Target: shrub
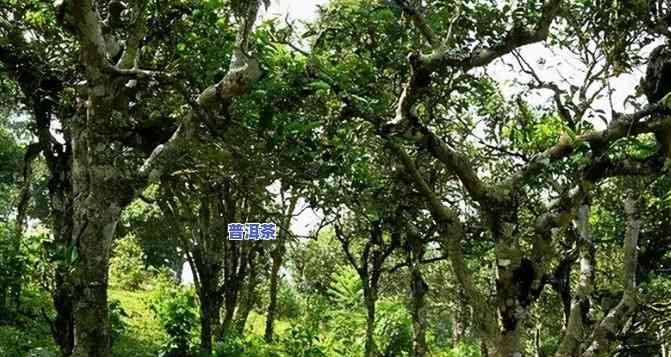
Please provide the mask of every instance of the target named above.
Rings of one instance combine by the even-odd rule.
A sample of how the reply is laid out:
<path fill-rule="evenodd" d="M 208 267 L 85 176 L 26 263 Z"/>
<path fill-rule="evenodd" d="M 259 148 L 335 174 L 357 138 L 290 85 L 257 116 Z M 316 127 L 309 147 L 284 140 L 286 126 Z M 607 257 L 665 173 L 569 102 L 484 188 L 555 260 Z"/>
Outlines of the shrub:
<path fill-rule="evenodd" d="M 279 356 L 279 354 L 259 336 L 253 335 L 242 336 L 231 333 L 226 338 L 224 341 L 216 343 L 213 350 L 213 357 L 270 357 Z"/>
<path fill-rule="evenodd" d="M 329 296 L 328 327 L 330 332 L 327 336 L 328 343 L 339 355 L 359 355 L 363 354 L 365 339 L 364 335 L 366 326 L 365 308 L 363 302 L 363 290 L 361 282 L 355 270 L 349 266 L 339 266 L 334 275 L 328 290 Z"/>
<path fill-rule="evenodd" d="M 277 318 L 293 319 L 298 318 L 301 314 L 301 306 L 298 294 L 296 290 L 291 286 L 284 281 L 281 281 L 279 285 L 278 297 L 277 312 Z"/>
<path fill-rule="evenodd" d="M 378 349 L 382 352 L 382 356 L 400 356 L 407 355 L 412 347 L 412 325 L 410 316 L 405 305 L 399 301 L 388 299 L 381 299 L 377 305 L 376 341 L 378 345 Z"/>
<path fill-rule="evenodd" d="M 134 235 L 129 235 L 116 241 L 115 244 L 113 255 L 110 261 L 110 274 L 111 284 L 126 290 L 138 290 L 142 285 L 151 275 L 146 268 L 144 261 L 144 254 L 141 247 Z"/>
<path fill-rule="evenodd" d="M 456 346 L 447 351 L 446 357 L 480 357 L 480 346 L 476 343 L 466 343 L 462 341 Z"/>
<path fill-rule="evenodd" d="M 18 302 L 20 298 L 20 294 L 27 268 L 27 263 L 25 255 L 20 251 L 19 238 L 15 233 L 14 229 L 8 224 L 0 223 L 0 266 L 4 272 L 0 276 L 0 313 L 9 307 L 9 302 Z M 7 314 L 6 310 L 3 314 Z"/>
<path fill-rule="evenodd" d="M 127 326 L 123 319 L 124 317 L 128 318 L 128 315 L 121 305 L 120 301 L 116 299 L 111 299 L 108 304 L 109 308 L 109 316 L 112 334 L 111 337 L 113 343 L 120 337 L 125 330 Z"/>
<path fill-rule="evenodd" d="M 155 313 L 168 337 L 167 341 L 163 344 L 162 353 L 163 356 L 185 356 L 189 355 L 192 348 L 195 344 L 194 341 L 197 333 L 196 326 L 199 326 L 198 321 L 198 312 L 197 301 L 194 289 L 176 284 L 168 271 L 164 269 L 159 273 L 149 304 L 150 309 Z"/>
<path fill-rule="evenodd" d="M 327 356 L 327 348 L 320 343 L 319 339 L 318 330 L 313 329 L 308 326 L 298 325 L 294 325 L 288 335 L 281 340 L 282 350 L 287 356 L 304 357 L 316 357 Z"/>

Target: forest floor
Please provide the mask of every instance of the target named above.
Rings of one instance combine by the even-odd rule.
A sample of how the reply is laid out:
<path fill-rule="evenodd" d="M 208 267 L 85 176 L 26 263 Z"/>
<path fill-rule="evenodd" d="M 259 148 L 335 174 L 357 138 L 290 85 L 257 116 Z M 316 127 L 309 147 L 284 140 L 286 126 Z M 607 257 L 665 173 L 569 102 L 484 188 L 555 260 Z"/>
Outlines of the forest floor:
<path fill-rule="evenodd" d="M 116 300 L 120 301 L 121 307 L 126 316 L 122 318 L 126 325 L 125 329 L 113 346 L 113 352 L 115 356 L 135 356 L 142 357 L 157 356 L 162 342 L 166 337 L 164 331 L 161 329 L 159 321 L 149 307 L 148 301 L 150 292 L 146 290 L 128 291 L 117 289 L 110 289 L 108 292 L 108 297 L 110 301 Z"/>
<path fill-rule="evenodd" d="M 150 292 L 146 290 L 128 291 L 117 289 L 110 289 L 108 292 L 110 301 L 118 300 L 125 315 L 122 319 L 126 326 L 123 332 L 113 346 L 113 356 L 135 356 L 140 357 L 157 356 L 162 342 L 165 338 L 165 334 L 161 328 L 159 322 L 150 309 L 147 302 Z M 27 293 L 23 295 L 22 304 L 25 315 L 16 316 L 11 324 L 0 324 L 0 356 L 49 356 L 56 352 L 57 348 L 51 336 L 48 322 L 41 311 L 48 311 L 51 307 L 51 302 L 48 295 L 35 295 Z"/>
<path fill-rule="evenodd" d="M 160 354 L 160 348 L 168 338 L 161 326 L 158 319 L 150 307 L 151 290 L 143 289 L 132 291 L 111 287 L 107 294 L 110 302 L 118 300 L 123 314 L 122 320 L 125 326 L 124 330 L 113 345 L 113 357 L 154 357 Z M 23 310 L 30 312 L 23 316 L 17 316 L 11 325 L 0 320 L 0 356 L 5 357 L 38 356 L 50 356 L 55 355 L 57 348 L 51 337 L 48 323 L 40 311 L 49 311 L 51 307 L 51 302 L 48 295 L 24 294 L 22 302 Z M 246 331 L 262 337 L 265 327 L 265 316 L 252 311 L 247 324 Z M 276 330 L 279 334 L 291 328 L 290 323 L 286 321 L 277 321 Z"/>

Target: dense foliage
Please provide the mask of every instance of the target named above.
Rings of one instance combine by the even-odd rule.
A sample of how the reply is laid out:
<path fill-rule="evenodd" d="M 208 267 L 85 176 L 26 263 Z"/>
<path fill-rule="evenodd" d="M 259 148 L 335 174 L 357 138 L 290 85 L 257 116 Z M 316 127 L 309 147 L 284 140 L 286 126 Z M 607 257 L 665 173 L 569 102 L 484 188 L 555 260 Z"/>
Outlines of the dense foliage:
<path fill-rule="evenodd" d="M 0 0 L 0 356 L 419 356 L 669 356 L 671 344 L 671 7 L 667 1 L 492 0 L 331 0 L 318 7 L 313 21 L 274 16 L 273 0 L 60 0 L 53 3 L 34 0 Z M 270 222 L 277 226 L 277 240 L 229 240 L 229 223 Z"/>

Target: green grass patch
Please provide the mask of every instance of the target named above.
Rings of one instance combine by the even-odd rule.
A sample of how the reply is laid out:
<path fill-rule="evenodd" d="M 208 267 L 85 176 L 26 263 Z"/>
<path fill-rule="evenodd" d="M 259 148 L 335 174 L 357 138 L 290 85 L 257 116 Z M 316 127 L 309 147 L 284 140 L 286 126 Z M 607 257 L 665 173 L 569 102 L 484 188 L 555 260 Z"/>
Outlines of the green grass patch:
<path fill-rule="evenodd" d="M 113 345 L 113 356 L 136 356 L 140 357 L 147 356 L 157 356 L 162 342 L 167 338 L 164 332 L 161 328 L 159 322 L 149 308 L 147 302 L 150 292 L 144 290 L 130 291 L 115 289 L 109 289 L 108 294 L 110 300 L 115 299 L 119 300 L 122 308 L 127 316 L 123 318 L 127 328 Z"/>

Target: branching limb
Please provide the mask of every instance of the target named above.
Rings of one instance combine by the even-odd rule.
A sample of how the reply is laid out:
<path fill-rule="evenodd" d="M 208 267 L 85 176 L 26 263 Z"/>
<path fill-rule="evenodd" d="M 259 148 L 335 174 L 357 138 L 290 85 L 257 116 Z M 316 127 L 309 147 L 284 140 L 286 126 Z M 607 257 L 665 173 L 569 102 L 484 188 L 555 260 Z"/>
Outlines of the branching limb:
<path fill-rule="evenodd" d="M 131 32 L 126 41 L 126 47 L 121 57 L 116 65 L 117 69 L 122 69 L 137 68 L 137 61 L 141 50 L 140 46 L 144 37 L 146 32 L 145 15 L 145 10 L 147 1 L 140 0 L 136 0 L 133 5 L 134 23 Z"/>
<path fill-rule="evenodd" d="M 589 299 L 594 287 L 594 246 L 591 239 L 591 231 L 589 225 L 589 214 L 590 208 L 588 204 L 584 204 L 580 207 L 576 223 L 577 229 L 579 233 L 580 261 L 580 269 L 578 285 L 571 304 L 571 307 L 566 329 L 556 356 L 575 356 L 579 351 L 584 331 L 583 318 L 587 313 L 589 309 Z"/>
<path fill-rule="evenodd" d="M 393 0 L 395 4 L 405 12 L 424 37 L 425 37 L 431 46 L 435 47 L 439 45 L 438 38 L 434 32 L 426 22 L 424 18 L 420 12 L 409 4 L 407 0 Z"/>
<path fill-rule="evenodd" d="M 544 41 L 548 36 L 550 26 L 559 12 L 561 0 L 547 0 L 544 5 L 541 18 L 533 30 L 515 26 L 506 37 L 503 43 L 489 47 L 477 49 L 465 56 L 455 56 L 448 51 L 436 52 L 421 57 L 421 61 L 423 65 L 432 70 L 443 70 L 446 68 L 456 68 L 466 71 L 478 67 L 484 66 L 520 47 L 534 43 Z"/>
<path fill-rule="evenodd" d="M 247 54 L 247 41 L 257 16 L 259 5 L 258 1 L 250 1 L 244 13 L 244 17 L 240 19 L 240 26 L 236 40 L 236 47 L 227 73 L 221 81 L 203 91 L 196 101 L 197 105 L 184 119 L 181 125 L 169 140 L 164 144 L 157 146 L 139 170 L 143 181 L 154 182 L 162 175 L 166 167 L 191 140 L 197 129 L 197 121 L 200 116 L 201 110 L 210 110 L 220 104 L 225 104 L 234 97 L 245 94 L 254 82 L 260 78 L 261 72 L 258 61 Z"/>
<path fill-rule="evenodd" d="M 396 116 L 393 122 L 384 127 L 382 132 L 407 132 L 407 127 L 415 128 L 411 132 L 417 144 L 426 148 L 450 169 L 457 174 L 468 191 L 476 201 L 497 201 L 501 198 L 492 196 L 493 190 L 489 190 L 481 181 L 472 163 L 445 144 L 429 129 L 422 125 L 414 110 L 415 105 L 422 95 L 431 85 L 433 72 L 440 72 L 449 68 L 467 71 L 472 68 L 486 65 L 495 59 L 511 52 L 519 47 L 544 40 L 548 34 L 550 25 L 559 11 L 561 0 L 550 0 L 545 3 L 542 16 L 535 28 L 531 30 L 516 26 L 508 35 L 504 43 L 488 48 L 476 50 L 464 58 L 451 57 L 447 49 L 442 48 L 427 56 L 421 56 L 413 53 L 409 57 L 412 71 L 410 80 L 405 84 L 396 109 Z M 435 43 L 435 37 L 421 17 L 415 16 L 414 20 L 425 36 Z M 399 5 L 412 16 L 416 11 L 407 7 L 405 1 L 396 1 Z"/>
<path fill-rule="evenodd" d="M 639 198 L 630 197 L 625 200 L 626 228 L 623 247 L 624 251 L 623 281 L 624 291 L 620 302 L 612 309 L 608 313 L 598 324 L 594 330 L 591 337 L 591 343 L 587 349 L 582 356 L 589 357 L 598 356 L 607 351 L 610 343 L 638 307 L 638 303 L 636 297 L 636 274 L 638 241 L 641 224 L 641 220 L 640 207 L 641 203 Z"/>
<path fill-rule="evenodd" d="M 435 193 L 429 186 L 408 154 L 399 144 L 393 142 L 393 140 L 387 139 L 387 144 L 399 157 L 405 168 L 415 181 L 416 186 L 429 202 L 429 209 L 438 226 L 438 230 L 441 237 L 441 244 L 443 244 L 455 275 L 460 285 L 461 290 L 469 304 L 473 309 L 476 316 L 473 320 L 478 322 L 478 330 L 484 338 L 490 338 L 496 335 L 496 322 L 494 314 L 486 300 L 485 296 L 474 286 L 470 272 L 466 268 L 462 244 L 466 233 L 457 213 L 443 205 Z"/>
<path fill-rule="evenodd" d="M 666 108 L 663 99 L 660 102 L 649 105 L 639 111 L 629 114 L 619 116 L 611 121 L 608 128 L 600 131 L 595 131 L 576 136 L 574 140 L 561 141 L 533 158 L 528 164 L 521 168 L 518 172 L 511 176 L 510 182 L 513 187 L 517 188 L 526 181 L 542 172 L 543 168 L 547 167 L 550 163 L 555 162 L 569 156 L 577 150 L 594 149 L 600 150 L 616 140 L 624 137 L 647 133 L 655 132 L 671 123 L 671 117 L 665 117 L 661 118 L 655 117 L 647 121 L 640 121 L 645 118 L 651 117 L 655 114 L 660 112 Z"/>

